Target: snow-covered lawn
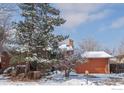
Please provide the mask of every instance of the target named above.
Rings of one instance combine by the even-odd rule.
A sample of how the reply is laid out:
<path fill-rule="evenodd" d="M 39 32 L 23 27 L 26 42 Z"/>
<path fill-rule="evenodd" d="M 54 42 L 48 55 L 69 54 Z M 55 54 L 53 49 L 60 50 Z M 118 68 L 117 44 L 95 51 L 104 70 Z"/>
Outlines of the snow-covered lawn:
<path fill-rule="evenodd" d="M 87 76 L 86 76 L 83 74 L 77 74 L 73 72 L 70 73 L 70 77 L 69 78 L 65 78 L 63 73 L 59 72 L 56 75 L 56 73 L 46 77 L 46 78 L 41 79 L 36 81 L 28 82 L 14 82 L 10 80 L 9 81 L 9 77 L 5 77 L 2 75 L 0 75 L 0 85 L 59 85 L 59 86 L 63 85 L 61 86 L 66 85 L 73 85 L 88 86 L 86 85 L 90 86 L 88 85 L 93 86 L 97 86 L 110 85 L 108 86 L 113 85 L 124 85 L 124 73 L 120 74 L 94 74 Z"/>

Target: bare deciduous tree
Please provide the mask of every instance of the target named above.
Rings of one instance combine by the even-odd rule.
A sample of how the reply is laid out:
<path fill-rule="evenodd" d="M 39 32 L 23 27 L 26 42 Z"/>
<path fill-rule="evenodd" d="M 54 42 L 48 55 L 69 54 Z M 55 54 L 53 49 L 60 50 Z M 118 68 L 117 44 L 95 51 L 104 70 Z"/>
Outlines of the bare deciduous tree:
<path fill-rule="evenodd" d="M 118 54 L 120 55 L 124 55 L 124 41 L 121 41 L 119 47 L 117 49 Z"/>
<path fill-rule="evenodd" d="M 102 50 L 111 55 L 116 55 L 116 49 L 114 48 L 109 49 L 111 48 L 105 48 Z"/>
<path fill-rule="evenodd" d="M 12 4 L 0 4 L 0 47 L 2 47 L 6 39 L 7 33 L 7 32 L 11 27 L 11 19 L 14 9 L 14 7 L 12 7 Z"/>
<path fill-rule="evenodd" d="M 92 38 L 85 38 L 87 39 L 83 39 L 80 43 L 79 45 L 80 47 L 83 51 L 83 52 L 88 51 L 96 51 L 101 49 L 101 47 L 97 41 L 96 41 Z"/>

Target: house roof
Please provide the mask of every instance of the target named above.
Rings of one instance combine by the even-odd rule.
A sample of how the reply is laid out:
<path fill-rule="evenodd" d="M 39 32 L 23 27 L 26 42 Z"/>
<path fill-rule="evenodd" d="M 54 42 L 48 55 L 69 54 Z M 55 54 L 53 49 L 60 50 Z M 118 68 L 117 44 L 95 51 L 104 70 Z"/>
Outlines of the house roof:
<path fill-rule="evenodd" d="M 84 52 L 81 56 L 84 58 L 111 58 L 113 56 L 103 51 L 87 51 L 89 52 Z"/>
<path fill-rule="evenodd" d="M 67 46 L 67 44 L 63 44 L 58 47 L 61 49 L 65 49 L 69 51 L 73 50 L 73 47 L 71 46 Z"/>

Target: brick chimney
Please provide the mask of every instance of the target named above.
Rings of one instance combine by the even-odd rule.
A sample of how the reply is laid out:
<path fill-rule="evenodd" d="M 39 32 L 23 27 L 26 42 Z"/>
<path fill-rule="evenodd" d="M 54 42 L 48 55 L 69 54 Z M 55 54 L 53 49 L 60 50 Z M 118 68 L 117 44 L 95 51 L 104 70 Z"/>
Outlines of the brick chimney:
<path fill-rule="evenodd" d="M 73 40 L 72 39 L 68 39 L 67 42 L 67 46 L 71 46 L 74 47 L 73 42 Z"/>

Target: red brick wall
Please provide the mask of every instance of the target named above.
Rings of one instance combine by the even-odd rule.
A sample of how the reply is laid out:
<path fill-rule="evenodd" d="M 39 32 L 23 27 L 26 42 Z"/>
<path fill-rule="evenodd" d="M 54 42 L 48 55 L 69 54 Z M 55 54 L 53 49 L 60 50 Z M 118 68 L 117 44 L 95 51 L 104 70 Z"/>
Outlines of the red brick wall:
<path fill-rule="evenodd" d="M 3 52 L 1 58 L 1 68 L 8 67 L 9 65 L 9 64 L 11 57 L 5 52 Z"/>
<path fill-rule="evenodd" d="M 83 63 L 75 67 L 76 72 L 79 73 L 85 73 L 86 69 L 89 73 L 109 73 L 108 62 L 109 59 L 107 58 L 93 58 L 95 59 L 91 58 L 89 59 L 88 59 L 86 63 Z"/>

